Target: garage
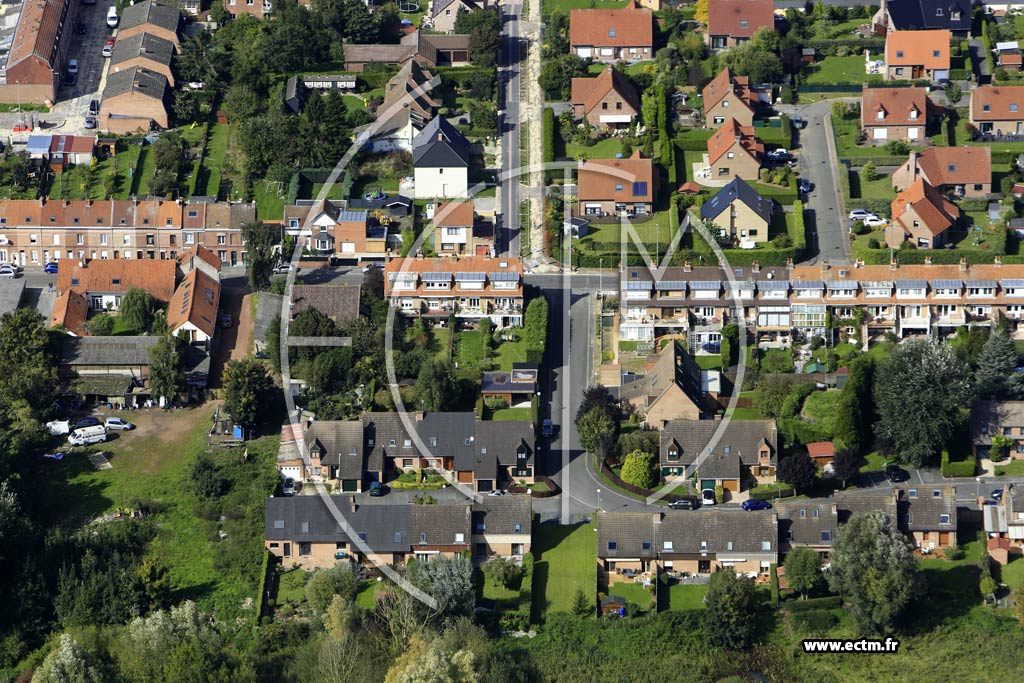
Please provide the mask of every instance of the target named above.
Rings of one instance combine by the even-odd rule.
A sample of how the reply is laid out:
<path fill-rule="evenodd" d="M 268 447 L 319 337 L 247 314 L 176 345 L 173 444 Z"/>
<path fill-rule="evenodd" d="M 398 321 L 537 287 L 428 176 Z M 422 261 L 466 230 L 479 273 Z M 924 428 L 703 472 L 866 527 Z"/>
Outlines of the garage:
<path fill-rule="evenodd" d="M 345 479 L 340 483 L 342 484 L 341 489 L 344 492 L 358 492 L 358 481 L 354 479 Z"/>

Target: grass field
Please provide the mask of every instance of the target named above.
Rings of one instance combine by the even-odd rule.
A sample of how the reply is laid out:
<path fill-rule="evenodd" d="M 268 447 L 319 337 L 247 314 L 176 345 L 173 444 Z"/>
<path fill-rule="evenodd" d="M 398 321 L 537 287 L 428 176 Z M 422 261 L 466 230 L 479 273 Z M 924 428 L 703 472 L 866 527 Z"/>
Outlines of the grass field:
<path fill-rule="evenodd" d="M 532 416 L 532 412 L 530 408 L 520 407 L 515 407 L 511 408 L 505 408 L 491 412 L 491 421 L 526 421 L 530 420 Z"/>
<path fill-rule="evenodd" d="M 535 621 L 542 620 L 548 612 L 571 611 L 576 590 L 582 590 L 587 597 L 593 594 L 596 584 L 596 534 L 591 523 L 582 523 L 575 526 L 534 527 L 532 552 L 535 558 L 533 596 L 533 616 Z"/>
<path fill-rule="evenodd" d="M 641 609 L 645 611 L 649 610 L 654 607 L 654 594 L 646 588 L 640 583 L 620 582 L 609 588 L 608 593 L 625 599 L 627 603 L 631 603 L 636 605 Z"/>
<path fill-rule="evenodd" d="M 826 57 L 811 67 L 812 72 L 804 79 L 805 84 L 863 83 L 867 82 L 867 76 L 864 57 L 860 54 L 843 57 L 834 56 Z"/>
<path fill-rule="evenodd" d="M 589 146 L 569 142 L 565 144 L 565 156 L 571 159 L 615 159 L 616 155 L 622 152 L 622 140 L 614 138 L 608 138 L 598 141 L 594 144 Z"/>
<path fill-rule="evenodd" d="M 260 218 L 264 220 L 279 220 L 283 218 L 284 198 L 284 188 L 279 195 L 277 186 L 272 184 L 268 187 L 267 183 L 263 181 L 258 181 L 253 186 L 253 195 L 257 205 L 257 213 Z"/>
<path fill-rule="evenodd" d="M 850 172 L 850 193 L 852 198 L 891 200 L 895 198 L 896 192 L 892 186 L 892 180 L 891 176 L 883 176 L 872 181 L 865 181 L 861 179 L 860 173 L 856 172 Z"/>
<path fill-rule="evenodd" d="M 147 196 L 150 192 L 149 184 L 155 174 L 155 157 L 150 146 L 145 146 L 140 149 L 137 165 L 132 176 L 132 181 L 133 193 L 139 196 Z"/>
<path fill-rule="evenodd" d="M 1013 461 L 996 467 L 996 476 L 1019 476 L 1024 475 L 1024 460 L 1015 460 Z"/>
<path fill-rule="evenodd" d="M 811 420 L 823 430 L 832 435 L 835 429 L 836 407 L 842 392 L 835 390 L 830 391 L 817 391 L 807 397 L 804 404 L 802 415 Z"/>
<path fill-rule="evenodd" d="M 230 126 L 225 124 L 215 124 L 210 132 L 206 152 L 201 168 L 201 176 L 196 186 L 196 193 L 202 195 L 217 196 L 220 191 L 223 165 L 227 150 L 230 133 Z"/>
<path fill-rule="evenodd" d="M 570 9 L 585 9 L 589 8 L 608 9 L 613 9 L 620 8 L 626 5 L 628 0 L 543 0 L 542 5 L 542 12 L 546 14 L 556 10 L 567 14 Z"/>
<path fill-rule="evenodd" d="M 698 609 L 705 609 L 703 599 L 707 592 L 708 585 L 700 585 L 672 584 L 668 588 L 668 609 L 675 610 Z"/>
<path fill-rule="evenodd" d="M 303 569 L 293 569 L 279 575 L 276 602 L 278 606 L 289 603 L 296 607 L 305 601 L 305 587 L 311 575 Z"/>
<path fill-rule="evenodd" d="M 669 212 L 670 208 L 654 213 L 649 221 L 638 223 L 632 223 L 632 228 L 643 243 L 653 246 L 657 244 L 663 249 L 672 238 Z M 588 242 L 619 243 L 622 238 L 623 232 L 619 223 L 609 223 L 605 224 L 591 224 L 590 231 L 586 237 L 580 241 L 581 248 L 585 250 Z M 631 242 L 630 248 L 635 249 Z"/>
<path fill-rule="evenodd" d="M 376 601 L 375 596 L 377 592 L 384 589 L 389 584 L 385 581 L 381 581 L 365 580 L 356 596 L 356 605 L 364 609 L 371 610 L 375 609 L 376 605 Z"/>

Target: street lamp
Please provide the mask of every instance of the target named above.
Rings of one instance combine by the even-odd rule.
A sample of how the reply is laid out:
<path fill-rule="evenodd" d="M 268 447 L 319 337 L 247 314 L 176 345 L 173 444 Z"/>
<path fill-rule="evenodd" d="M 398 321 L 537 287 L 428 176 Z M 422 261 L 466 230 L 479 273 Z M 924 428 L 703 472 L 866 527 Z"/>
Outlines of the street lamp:
<path fill-rule="evenodd" d="M 596 491 L 598 498 L 597 510 L 601 510 L 601 489 L 596 489 Z"/>

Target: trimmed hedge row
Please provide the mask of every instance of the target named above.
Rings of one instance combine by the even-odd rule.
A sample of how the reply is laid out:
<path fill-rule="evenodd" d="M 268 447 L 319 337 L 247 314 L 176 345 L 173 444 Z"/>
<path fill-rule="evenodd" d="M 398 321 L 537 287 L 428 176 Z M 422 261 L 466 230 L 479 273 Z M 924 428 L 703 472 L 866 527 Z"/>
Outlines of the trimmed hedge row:
<path fill-rule="evenodd" d="M 840 596 L 828 596 L 828 597 L 791 601 L 786 603 L 786 610 L 791 613 L 796 612 L 803 612 L 842 608 L 844 599 Z"/>
<path fill-rule="evenodd" d="M 268 600 L 268 583 L 271 579 L 270 574 L 272 570 L 271 562 L 271 554 L 268 550 L 264 549 L 260 572 L 260 580 L 258 590 L 258 596 L 259 606 L 257 616 L 258 620 L 267 614 Z"/>
<path fill-rule="evenodd" d="M 840 622 L 834 613 L 829 610 L 811 610 L 809 611 L 801 611 L 791 614 L 790 620 L 791 624 L 796 631 L 809 634 L 826 634 Z"/>
<path fill-rule="evenodd" d="M 443 84 L 449 87 L 453 85 L 463 87 L 469 83 L 474 77 L 480 74 L 485 74 L 496 80 L 496 67 L 481 67 L 465 66 L 463 67 L 434 67 L 441 77 Z"/>
<path fill-rule="evenodd" d="M 550 107 L 545 107 L 542 114 L 543 134 L 543 163 L 553 162 L 555 157 L 555 129 L 556 123 L 553 109 Z"/>
<path fill-rule="evenodd" d="M 844 160 L 847 161 L 850 167 L 861 167 L 866 165 L 870 162 L 876 166 L 899 166 L 907 161 L 907 156 L 881 155 L 876 156 L 852 157 L 845 157 Z"/>
<path fill-rule="evenodd" d="M 769 501 L 781 497 L 787 497 L 795 495 L 795 490 L 791 487 L 785 487 L 764 491 L 760 491 L 756 488 L 750 490 L 749 495 L 750 498 L 763 501 Z"/>
<path fill-rule="evenodd" d="M 704 129 L 693 128 L 684 131 L 675 137 L 675 141 L 681 150 L 688 151 L 707 152 L 707 140 L 713 135 L 714 131 Z"/>

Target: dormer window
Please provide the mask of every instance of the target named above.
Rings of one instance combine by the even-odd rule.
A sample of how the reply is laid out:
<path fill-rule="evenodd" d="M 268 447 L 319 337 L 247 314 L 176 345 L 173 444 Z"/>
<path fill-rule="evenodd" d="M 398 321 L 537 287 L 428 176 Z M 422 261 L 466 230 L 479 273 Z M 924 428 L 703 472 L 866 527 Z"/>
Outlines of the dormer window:
<path fill-rule="evenodd" d="M 427 543 L 427 533 L 425 532 L 420 532 L 419 544 L 424 545 Z"/>
<path fill-rule="evenodd" d="M 883 120 L 885 116 L 885 113 L 883 109 L 879 109 L 877 112 L 876 117 L 877 120 Z"/>
<path fill-rule="evenodd" d="M 932 54 L 933 56 L 933 58 L 938 58 L 940 55 L 940 51 L 938 50 L 933 50 Z"/>
<path fill-rule="evenodd" d="M 824 542 L 831 542 L 832 538 L 832 534 L 830 530 L 823 530 L 820 535 L 821 541 Z"/>
<path fill-rule="evenodd" d="M 608 37 L 611 38 L 615 38 L 616 36 L 616 29 L 609 29 L 608 32 Z"/>
<path fill-rule="evenodd" d="M 667 540 L 663 542 L 663 550 L 668 551 L 672 551 L 673 549 L 673 541 Z"/>
<path fill-rule="evenodd" d="M 901 60 L 904 56 L 904 52 L 902 50 L 898 50 L 896 53 L 897 58 L 901 58 Z"/>
<path fill-rule="evenodd" d="M 955 172 L 956 170 L 956 165 L 954 164 L 948 164 L 947 168 L 948 172 Z"/>
<path fill-rule="evenodd" d="M 818 518 L 819 516 L 819 510 L 817 509 L 812 509 L 812 515 L 811 513 L 812 518 Z"/>
<path fill-rule="evenodd" d="M 726 545 L 726 549 L 729 551 L 733 551 L 733 541 L 727 541 Z"/>
<path fill-rule="evenodd" d="M 943 12 L 942 8 L 936 8 L 936 16 L 939 17 L 943 16 Z"/>
<path fill-rule="evenodd" d="M 942 496 L 942 491 L 937 489 L 933 490 L 932 494 L 933 498 L 941 498 Z"/>
<path fill-rule="evenodd" d="M 800 509 L 799 512 L 799 517 L 801 518 L 805 518 L 806 516 L 806 509 Z"/>
<path fill-rule="evenodd" d="M 988 104 L 983 104 L 982 107 L 983 112 L 990 112 L 992 107 Z"/>
<path fill-rule="evenodd" d="M 915 489 L 908 489 L 908 494 L 910 498 L 917 498 L 919 492 Z"/>
<path fill-rule="evenodd" d="M 761 547 L 763 552 L 764 551 L 771 551 L 772 546 L 772 542 L 770 541 L 762 541 Z"/>
<path fill-rule="evenodd" d="M 951 518 L 949 514 L 940 514 L 939 519 L 939 523 L 942 524 L 950 524 L 951 520 Z"/>
<path fill-rule="evenodd" d="M 914 109 L 913 108 L 910 112 L 910 119 L 917 119 L 918 117 L 918 110 Z"/>

